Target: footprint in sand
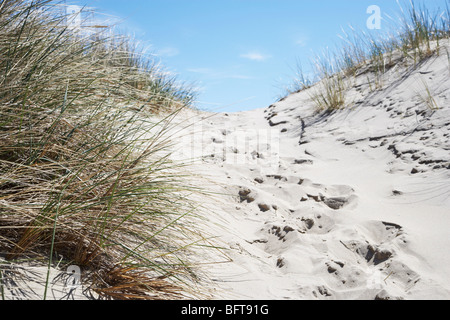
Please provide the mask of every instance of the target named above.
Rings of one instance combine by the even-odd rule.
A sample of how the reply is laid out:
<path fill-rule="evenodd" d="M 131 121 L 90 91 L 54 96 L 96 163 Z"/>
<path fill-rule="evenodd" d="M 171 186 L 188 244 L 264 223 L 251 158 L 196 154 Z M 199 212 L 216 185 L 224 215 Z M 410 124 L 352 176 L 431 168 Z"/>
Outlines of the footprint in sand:
<path fill-rule="evenodd" d="M 249 189 L 243 188 L 245 189 L 240 190 L 239 193 L 240 202 L 242 203 L 244 202 L 251 203 L 255 201 L 255 198 L 249 195 L 253 192 Z"/>

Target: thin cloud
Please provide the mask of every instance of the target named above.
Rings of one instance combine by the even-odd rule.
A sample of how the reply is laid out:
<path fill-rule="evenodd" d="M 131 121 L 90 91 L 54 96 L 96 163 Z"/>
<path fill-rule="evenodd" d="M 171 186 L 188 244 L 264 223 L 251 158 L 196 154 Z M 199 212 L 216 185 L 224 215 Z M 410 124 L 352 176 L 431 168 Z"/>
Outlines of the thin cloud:
<path fill-rule="evenodd" d="M 207 68 L 190 68 L 186 70 L 189 72 L 196 73 L 206 75 L 210 75 L 215 73 L 215 71 L 211 69 Z"/>
<path fill-rule="evenodd" d="M 258 52 L 248 52 L 250 53 L 242 54 L 241 57 L 247 59 L 254 61 L 258 61 L 261 62 L 266 60 L 270 58 L 272 56 L 262 54 Z"/>
<path fill-rule="evenodd" d="M 299 46 L 304 47 L 307 45 L 309 39 L 305 36 L 303 36 L 298 38 L 297 38 L 295 42 L 295 44 Z"/>
<path fill-rule="evenodd" d="M 178 49 L 174 47 L 164 47 L 166 48 L 159 49 L 157 53 L 158 56 L 169 57 L 173 57 L 179 55 L 180 53 L 179 49 Z"/>
<path fill-rule="evenodd" d="M 254 77 L 249 76 L 237 73 L 231 73 L 227 71 L 220 71 L 208 68 L 190 68 L 186 70 L 186 71 L 203 75 L 208 77 L 212 79 L 238 79 L 245 80 L 254 79 Z"/>

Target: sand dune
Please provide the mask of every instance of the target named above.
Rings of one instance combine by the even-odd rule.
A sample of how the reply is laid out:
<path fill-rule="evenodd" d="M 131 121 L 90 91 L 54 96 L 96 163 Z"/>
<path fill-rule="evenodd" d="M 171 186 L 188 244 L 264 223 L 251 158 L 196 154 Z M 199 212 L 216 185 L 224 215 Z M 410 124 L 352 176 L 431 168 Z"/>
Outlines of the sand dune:
<path fill-rule="evenodd" d="M 180 136 L 175 157 L 199 159 L 191 168 L 207 191 L 218 193 L 201 199 L 208 218 L 204 231 L 218 236 L 229 262 L 208 265 L 212 286 L 216 288 L 213 299 L 450 299 L 450 170 L 450 72 L 447 57 L 443 55 L 429 58 L 414 68 L 398 67 L 386 73 L 383 89 L 371 91 L 365 75 L 358 76 L 347 94 L 348 108 L 330 113 L 317 112 L 309 97 L 313 88 L 291 95 L 265 109 L 231 114 L 186 111 L 183 118 L 192 124 Z M 431 109 L 420 99 L 426 82 L 440 109 Z M 217 255 L 217 261 L 228 261 Z"/>
<path fill-rule="evenodd" d="M 184 110 L 174 121 L 174 146 L 172 158 L 176 160 L 189 160 L 189 170 L 194 176 L 192 184 L 201 187 L 206 193 L 191 196 L 201 205 L 204 223 L 197 226 L 200 232 L 210 236 L 214 245 L 223 248 L 192 258 L 202 263 L 205 283 L 198 285 L 212 299 L 266 299 L 271 300 L 300 299 L 450 299 L 450 70 L 448 56 L 435 55 L 414 67 L 398 66 L 385 73 L 383 88 L 372 90 L 365 74 L 355 77 L 347 93 L 347 107 L 334 112 L 318 112 L 310 98 L 315 87 L 293 94 L 267 108 L 231 114 Z M 12 266 L 7 294 L 19 299 L 41 298 L 45 289 L 46 267 Z M 79 290 L 75 297 L 65 286 L 66 279 L 58 279 L 51 287 L 51 298 L 89 299 Z M 431 108 L 424 100 L 426 83 L 438 107 Z M 27 277 L 14 280 L 15 268 L 23 269 Z"/>

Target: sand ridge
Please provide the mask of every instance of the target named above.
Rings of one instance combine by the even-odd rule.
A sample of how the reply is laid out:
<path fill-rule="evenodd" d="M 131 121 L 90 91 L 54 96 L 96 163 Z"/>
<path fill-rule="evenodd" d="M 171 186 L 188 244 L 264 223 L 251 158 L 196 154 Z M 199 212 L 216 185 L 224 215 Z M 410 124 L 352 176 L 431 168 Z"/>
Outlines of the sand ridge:
<path fill-rule="evenodd" d="M 434 56 L 413 68 L 398 68 L 385 76 L 390 80 L 382 89 L 371 92 L 363 76 L 355 78 L 355 84 L 347 93 L 350 107 L 330 113 L 318 113 L 311 102 L 309 89 L 292 95 L 266 108 L 247 112 L 214 114 L 188 111 L 192 124 L 182 135 L 180 151 L 185 157 L 191 155 L 197 159 L 191 169 L 206 181 L 202 186 L 215 193 L 214 200 L 203 199 L 210 223 L 206 228 L 223 242 L 230 262 L 210 266 L 212 285 L 218 288 L 215 298 L 256 299 L 448 299 L 450 295 L 450 260 L 449 249 L 450 203 L 450 82 L 448 62 L 446 56 Z M 435 111 L 420 102 L 420 94 L 424 78 L 441 106 Z"/>

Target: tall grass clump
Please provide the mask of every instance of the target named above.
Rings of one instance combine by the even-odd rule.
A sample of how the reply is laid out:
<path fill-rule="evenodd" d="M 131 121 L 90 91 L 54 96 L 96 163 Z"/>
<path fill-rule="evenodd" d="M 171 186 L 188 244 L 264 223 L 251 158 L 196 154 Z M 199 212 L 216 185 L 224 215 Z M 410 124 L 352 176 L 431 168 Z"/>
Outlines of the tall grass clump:
<path fill-rule="evenodd" d="M 295 74 L 291 84 L 286 88 L 284 90 L 286 95 L 287 94 L 288 95 L 295 92 L 299 92 L 309 88 L 314 84 L 314 79 L 311 79 L 304 71 L 302 65 L 300 61 L 297 61 L 296 67 L 292 69 Z"/>
<path fill-rule="evenodd" d="M 48 265 L 49 270 L 63 257 L 62 264 L 80 266 L 83 281 L 92 295 L 106 299 L 164 299 L 183 298 L 196 281 L 188 250 L 204 239 L 192 226 L 196 206 L 188 200 L 188 193 L 193 191 L 182 177 L 180 165 L 169 161 L 169 121 L 177 111 L 192 104 L 194 95 L 189 87 L 179 85 L 175 78 L 133 49 L 133 44 L 126 38 L 105 33 L 88 34 L 67 28 L 65 15 L 59 13 L 57 4 L 49 0 L 1 0 L 0 5 L 0 258 L 11 262 L 34 261 Z M 148 119 L 156 113 L 164 119 L 155 123 Z M 48 278 L 44 298 L 46 298 L 49 283 Z"/>
<path fill-rule="evenodd" d="M 447 3 L 446 11 L 431 13 L 424 3 L 418 5 L 411 0 L 410 6 L 406 9 L 401 8 L 402 14 L 400 18 L 400 27 L 397 36 L 398 41 L 397 45 L 404 55 L 404 56 L 411 57 L 416 61 L 430 56 L 434 53 L 439 50 L 439 41 L 450 37 L 449 21 L 449 8 Z M 436 46 L 432 45 L 436 41 Z"/>
<path fill-rule="evenodd" d="M 448 64 L 448 70 L 450 74 L 450 53 L 448 49 L 449 48 L 446 48 L 446 52 Z"/>
<path fill-rule="evenodd" d="M 424 79 L 420 79 L 423 85 L 423 89 L 418 93 L 417 92 L 417 96 L 421 102 L 425 105 L 432 111 L 438 110 L 440 109 L 439 105 L 427 83 Z"/>
<path fill-rule="evenodd" d="M 315 104 L 317 109 L 321 111 L 330 111 L 342 108 L 345 104 L 345 89 L 346 91 L 345 76 L 340 72 L 336 71 L 335 64 L 331 62 L 333 59 L 328 52 L 317 58 L 315 64 L 315 70 L 321 80 L 317 84 L 314 88 L 311 97 L 312 100 Z"/>
<path fill-rule="evenodd" d="M 427 7 L 425 3 L 419 4 L 410 0 L 406 5 L 399 5 L 400 9 L 399 17 L 384 19 L 384 30 L 377 34 L 358 31 L 353 28 L 348 32 L 344 31 L 340 42 L 332 54 L 328 53 L 323 57 L 327 57 L 325 72 L 323 68 L 324 63 L 319 63 L 322 67 L 318 68 L 316 61 L 324 59 L 321 57 L 314 59 L 311 68 L 315 82 L 311 83 L 307 86 L 298 85 L 298 76 L 295 77 L 289 94 L 317 86 L 311 98 L 319 110 L 331 110 L 345 105 L 346 83 L 355 77 L 366 74 L 368 83 L 372 91 L 383 87 L 383 78 L 386 73 L 399 63 L 413 67 L 435 54 L 441 54 L 442 42 L 450 38 L 450 1 L 447 1 L 445 8 L 432 13 Z M 303 69 L 297 73 L 303 74 Z"/>

